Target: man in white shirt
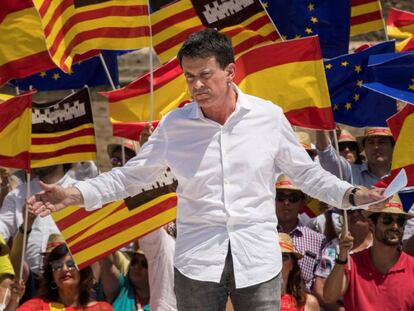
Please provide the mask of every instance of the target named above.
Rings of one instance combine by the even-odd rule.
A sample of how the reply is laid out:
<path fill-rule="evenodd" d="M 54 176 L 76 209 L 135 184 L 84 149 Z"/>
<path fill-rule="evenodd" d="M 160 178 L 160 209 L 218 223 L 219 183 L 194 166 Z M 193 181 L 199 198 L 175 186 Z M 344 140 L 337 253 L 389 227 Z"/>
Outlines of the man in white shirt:
<path fill-rule="evenodd" d="M 235 310 L 278 310 L 280 297 L 280 274 L 282 261 L 276 228 L 277 222 L 275 211 L 275 174 L 278 167 L 306 193 L 337 207 L 347 201 L 353 186 L 338 179 L 313 162 L 297 140 L 281 108 L 268 101 L 242 93 L 232 82 L 235 76 L 235 67 L 232 46 L 229 38 L 213 29 L 206 29 L 191 35 L 181 48 L 178 57 L 194 101 L 184 107 L 173 111 L 163 118 L 150 138 L 137 155 L 125 165 L 67 189 L 55 186 L 43 186 L 43 192 L 29 200 L 33 212 L 43 216 L 72 204 L 82 204 L 89 210 L 101 207 L 103 203 L 132 195 L 144 184 L 149 183 L 168 166 L 178 181 L 177 234 L 175 260 L 175 288 L 178 310 L 224 310 L 229 295 Z M 356 204 L 363 204 L 383 197 L 377 191 L 359 190 L 352 197 Z"/>

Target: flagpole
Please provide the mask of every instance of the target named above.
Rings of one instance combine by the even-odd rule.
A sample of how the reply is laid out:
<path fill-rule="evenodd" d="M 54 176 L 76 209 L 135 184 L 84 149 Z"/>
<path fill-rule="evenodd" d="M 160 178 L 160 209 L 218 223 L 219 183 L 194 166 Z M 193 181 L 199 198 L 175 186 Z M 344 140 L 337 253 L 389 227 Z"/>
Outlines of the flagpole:
<path fill-rule="evenodd" d="M 25 204 L 24 222 L 23 224 L 24 228 L 23 233 L 23 238 L 22 247 L 21 258 L 19 274 L 19 280 L 23 280 L 23 274 L 25 258 L 26 249 L 27 243 L 27 239 L 28 215 L 28 211 L 27 204 Z M 26 201 L 30 198 L 31 194 L 31 183 L 30 179 L 31 177 L 31 173 L 27 172 L 27 186 Z"/>
<path fill-rule="evenodd" d="M 381 15 L 381 17 L 383 25 L 385 36 L 386 41 L 390 40 L 389 39 L 386 25 L 385 20 L 383 15 L 382 4 L 381 6 L 381 1 L 378 0 L 378 5 L 380 9 Z"/>
<path fill-rule="evenodd" d="M 102 53 L 99 53 L 99 56 L 105 72 L 109 82 L 113 90 L 116 90 L 116 88 L 114 84 L 113 80 L 109 71 L 107 65 L 103 56 Z"/>
<path fill-rule="evenodd" d="M 334 129 L 333 132 L 334 141 L 336 153 L 337 162 L 339 170 L 339 175 L 341 180 L 343 180 L 343 173 L 340 158 L 341 156 L 339 152 L 339 145 L 338 138 L 336 133 L 336 129 Z M 349 233 L 348 232 L 348 220 L 347 209 L 343 209 L 343 215 L 344 221 L 342 233 L 345 234 Z M 349 252 L 347 252 L 347 257 L 348 267 L 350 270 L 350 256 Z"/>
<path fill-rule="evenodd" d="M 281 40 L 282 41 L 286 41 L 282 36 L 278 29 L 276 25 L 273 21 L 268 12 L 265 6 L 262 2 L 261 0 L 258 0 L 269 19 L 274 27 L 278 35 Z"/>
<path fill-rule="evenodd" d="M 150 10 L 149 12 L 150 6 L 150 2 L 149 0 L 147 1 L 148 5 L 148 16 L 149 30 L 150 50 L 149 56 L 150 76 L 150 120 L 148 121 L 153 121 L 154 117 L 154 77 L 153 72 L 154 68 L 153 61 L 153 50 L 152 29 L 152 24 Z"/>

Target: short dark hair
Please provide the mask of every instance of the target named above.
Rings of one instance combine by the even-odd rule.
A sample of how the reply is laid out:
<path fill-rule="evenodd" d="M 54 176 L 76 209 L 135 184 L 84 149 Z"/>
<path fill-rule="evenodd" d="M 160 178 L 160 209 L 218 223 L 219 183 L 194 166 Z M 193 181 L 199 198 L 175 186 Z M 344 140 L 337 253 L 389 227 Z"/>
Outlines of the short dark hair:
<path fill-rule="evenodd" d="M 59 290 L 56 286 L 54 281 L 52 268 L 50 263 L 54 261 L 58 260 L 66 256 L 70 252 L 65 244 L 61 244 L 53 249 L 51 253 L 47 256 L 43 274 L 43 278 L 41 280 L 40 292 L 43 297 L 48 301 L 54 302 L 59 301 Z M 86 306 L 90 301 L 91 297 L 91 293 L 93 285 L 93 275 L 92 270 L 90 266 L 89 266 L 79 271 L 80 275 L 79 292 L 79 304 L 82 306 Z"/>
<path fill-rule="evenodd" d="M 177 56 L 181 66 L 182 64 L 182 60 L 184 56 L 191 58 L 202 58 L 215 57 L 221 69 L 225 69 L 228 64 L 234 63 L 234 54 L 231 42 L 228 36 L 214 29 L 208 28 L 191 34 L 183 44 L 179 51 Z"/>

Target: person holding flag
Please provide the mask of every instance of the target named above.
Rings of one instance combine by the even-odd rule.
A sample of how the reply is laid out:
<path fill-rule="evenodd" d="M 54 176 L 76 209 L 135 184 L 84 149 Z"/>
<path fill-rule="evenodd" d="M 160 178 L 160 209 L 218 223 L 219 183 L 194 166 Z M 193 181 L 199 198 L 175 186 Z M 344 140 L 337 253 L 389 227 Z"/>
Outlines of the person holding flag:
<path fill-rule="evenodd" d="M 233 83 L 236 73 L 233 50 L 229 37 L 213 29 L 207 29 L 191 34 L 179 51 L 178 58 L 194 101 L 166 115 L 137 155 L 122 167 L 115 168 L 92 179 L 77 183 L 75 187 L 65 188 L 56 185 L 42 185 L 44 190 L 27 201 L 33 213 L 44 216 L 71 205 L 82 205 L 88 210 L 100 208 L 103 203 L 113 201 L 136 193 L 142 185 L 149 183 L 168 166 L 178 181 L 177 231 L 174 279 L 178 310 L 224 310 L 229 295 L 235 310 L 277 310 L 280 305 L 282 259 L 276 230 L 277 220 L 274 210 L 275 188 L 275 173 L 281 169 L 303 192 L 335 206 L 349 206 L 350 201 L 356 205 L 368 203 L 384 198 L 379 190 L 354 190 L 352 185 L 335 177 L 313 162 L 298 141 L 281 108 L 268 101 L 245 94 Z"/>

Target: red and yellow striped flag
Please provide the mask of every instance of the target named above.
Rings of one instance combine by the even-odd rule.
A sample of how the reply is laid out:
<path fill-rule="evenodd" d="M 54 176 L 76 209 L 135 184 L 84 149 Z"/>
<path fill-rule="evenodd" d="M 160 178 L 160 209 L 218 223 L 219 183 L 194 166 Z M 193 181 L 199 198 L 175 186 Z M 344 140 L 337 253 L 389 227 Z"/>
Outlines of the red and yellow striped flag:
<path fill-rule="evenodd" d="M 0 103 L 0 166 L 30 170 L 30 153 L 31 121 L 32 113 L 31 109 L 32 103 L 32 93 L 28 93 L 10 98 Z M 4 95 L 2 98 L 6 98 Z"/>
<path fill-rule="evenodd" d="M 1 3 L 0 20 L 0 31 L 1 35 L 0 46 L 0 85 L 5 84 L 8 80 L 16 78 L 23 78 L 41 71 L 45 71 L 56 67 L 49 55 L 46 44 L 39 16 L 37 11 L 30 0 L 8 0 Z M 81 56 L 77 54 L 76 61 L 86 59 L 97 54 L 96 50 Z"/>
<path fill-rule="evenodd" d="M 285 114 L 292 125 L 315 129 L 334 129 L 335 125 L 331 108 L 331 104 L 318 36 L 294 40 L 260 46 L 245 53 L 236 60 L 236 82 L 244 92 L 269 100 L 282 107 Z"/>
<path fill-rule="evenodd" d="M 393 152 L 391 168 L 391 175 L 388 180 L 392 180 L 402 168 L 404 168 L 407 174 L 408 180 L 407 187 L 411 187 L 414 186 L 414 114 L 414 106 L 411 104 L 407 104 L 404 108 L 396 114 L 387 120 L 388 125 L 391 131 L 395 141 L 395 144 Z"/>
<path fill-rule="evenodd" d="M 34 168 L 59 164 L 80 162 L 78 161 L 96 160 L 96 147 L 92 113 L 88 89 L 84 88 L 79 91 L 68 96 L 62 100 L 43 104 L 37 104 L 33 106 L 32 127 L 31 166 Z"/>
<path fill-rule="evenodd" d="M 114 91 L 100 93 L 108 98 L 110 118 L 113 126 L 113 135 L 130 139 L 139 140 L 139 132 L 150 119 L 150 75 L 148 72 L 125 87 Z M 187 89 L 187 85 L 178 61 L 175 57 L 173 60 L 153 71 L 154 83 L 154 118 L 157 120 L 161 119 L 165 114 L 172 110 L 189 101 L 190 95 Z M 126 127 L 130 131 L 125 131 Z"/>
<path fill-rule="evenodd" d="M 107 204 L 103 208 L 87 213 L 83 208 L 72 206 L 52 214 L 57 225 L 64 237 L 77 264 L 81 269 L 148 233 L 176 219 L 176 208 L 177 200 L 175 192 L 177 182 L 172 176 L 171 172 L 167 170 L 158 177 L 154 187 L 150 185 L 142 192 L 133 197 Z M 160 184 L 166 184 L 160 188 Z"/>
<path fill-rule="evenodd" d="M 351 24 L 350 35 L 353 36 L 361 34 L 378 30 L 384 29 L 384 24 L 382 12 L 381 4 L 379 0 L 352 0 L 351 17 Z"/>
<path fill-rule="evenodd" d="M 279 37 L 271 21 L 264 10 L 259 0 L 250 1 L 249 5 L 245 6 L 244 4 L 234 1 L 223 4 L 217 4 L 217 1 L 209 0 L 196 1 L 184 0 L 180 0 L 157 11 L 151 14 L 152 28 L 154 49 L 157 53 L 161 63 L 165 63 L 176 56 L 180 47 L 190 34 L 205 28 L 216 28 L 225 33 L 231 38 L 236 56 L 258 44 L 277 40 Z M 222 5 L 227 7 L 220 7 Z"/>
<path fill-rule="evenodd" d="M 39 13 L 48 49 L 51 56 L 56 65 L 66 72 L 70 69 L 75 54 L 83 54 L 93 49 L 127 50 L 149 46 L 149 30 L 148 7 L 147 0 L 32 0 Z"/>
<path fill-rule="evenodd" d="M 388 11 L 387 28 L 387 32 L 390 38 L 400 39 L 404 40 L 396 44 L 396 50 L 400 52 L 409 51 L 414 49 L 414 13 L 393 8 Z"/>

